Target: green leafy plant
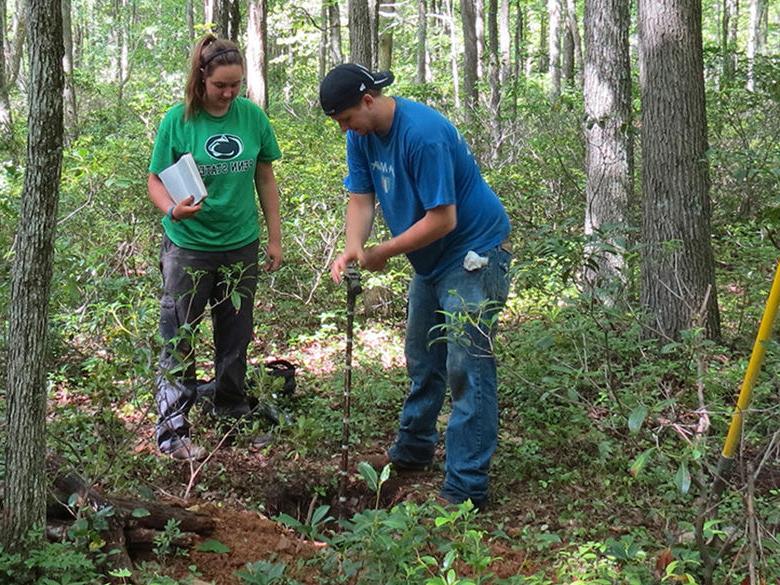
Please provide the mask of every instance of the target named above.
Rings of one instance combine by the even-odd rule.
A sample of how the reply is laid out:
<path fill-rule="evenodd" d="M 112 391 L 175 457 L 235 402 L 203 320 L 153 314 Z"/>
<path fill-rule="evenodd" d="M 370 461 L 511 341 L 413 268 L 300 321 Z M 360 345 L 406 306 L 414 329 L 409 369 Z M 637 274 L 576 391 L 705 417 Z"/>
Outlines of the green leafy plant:
<path fill-rule="evenodd" d="M 265 561 L 258 561 L 253 563 L 248 563 L 243 570 L 235 573 L 244 584 L 251 585 L 300 585 L 298 581 L 283 574 L 287 568 L 284 563 L 273 563 Z"/>

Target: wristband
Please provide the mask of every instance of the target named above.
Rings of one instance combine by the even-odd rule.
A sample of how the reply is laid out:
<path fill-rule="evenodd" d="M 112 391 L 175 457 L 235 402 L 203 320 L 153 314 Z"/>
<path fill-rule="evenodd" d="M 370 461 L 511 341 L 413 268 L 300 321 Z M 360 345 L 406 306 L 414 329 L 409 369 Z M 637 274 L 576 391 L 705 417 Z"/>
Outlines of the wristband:
<path fill-rule="evenodd" d="M 169 219 L 170 220 L 174 222 L 177 221 L 173 214 L 175 207 L 173 204 L 172 206 L 170 206 L 166 214 L 166 215 Z"/>

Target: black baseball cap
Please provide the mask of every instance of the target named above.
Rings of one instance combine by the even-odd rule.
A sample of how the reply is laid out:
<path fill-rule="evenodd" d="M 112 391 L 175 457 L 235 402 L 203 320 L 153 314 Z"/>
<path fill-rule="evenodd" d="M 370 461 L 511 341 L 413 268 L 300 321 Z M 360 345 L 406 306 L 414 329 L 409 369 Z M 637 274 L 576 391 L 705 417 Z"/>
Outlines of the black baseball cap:
<path fill-rule="evenodd" d="M 357 104 L 365 93 L 369 90 L 377 90 L 391 85 L 395 79 L 391 71 L 373 73 L 362 65 L 348 63 L 336 66 L 325 76 L 320 85 L 320 103 L 325 114 L 331 116 L 336 114 Z"/>

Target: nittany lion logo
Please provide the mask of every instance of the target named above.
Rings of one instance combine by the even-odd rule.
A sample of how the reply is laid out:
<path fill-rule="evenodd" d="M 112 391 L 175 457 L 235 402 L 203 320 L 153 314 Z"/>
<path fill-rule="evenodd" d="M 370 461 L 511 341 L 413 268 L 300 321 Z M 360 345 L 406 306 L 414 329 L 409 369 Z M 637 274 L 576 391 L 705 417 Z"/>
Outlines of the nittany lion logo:
<path fill-rule="evenodd" d="M 223 161 L 232 159 L 240 155 L 243 150 L 243 144 L 240 138 L 234 135 L 228 134 L 220 134 L 210 137 L 207 141 L 205 147 L 206 151 L 212 158 Z"/>

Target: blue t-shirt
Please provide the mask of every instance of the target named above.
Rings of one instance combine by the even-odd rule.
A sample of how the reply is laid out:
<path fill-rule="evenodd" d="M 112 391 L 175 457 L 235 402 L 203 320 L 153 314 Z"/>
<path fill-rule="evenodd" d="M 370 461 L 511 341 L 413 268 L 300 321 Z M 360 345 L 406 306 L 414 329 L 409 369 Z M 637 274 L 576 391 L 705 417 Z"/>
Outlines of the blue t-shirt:
<path fill-rule="evenodd" d="M 452 232 L 425 247 L 407 254 L 417 274 L 432 280 L 462 261 L 469 250 L 482 253 L 500 244 L 511 232 L 508 217 L 497 196 L 483 179 L 474 158 L 459 132 L 445 117 L 426 105 L 396 97 L 396 105 L 392 127 L 387 135 L 370 134 L 362 136 L 352 131 L 347 132 L 347 158 L 349 174 L 343 183 L 352 194 L 375 193 L 379 201 L 385 221 L 394 237 L 401 234 L 424 216 L 427 210 L 444 205 L 455 204 L 457 213 L 457 226 Z"/>

